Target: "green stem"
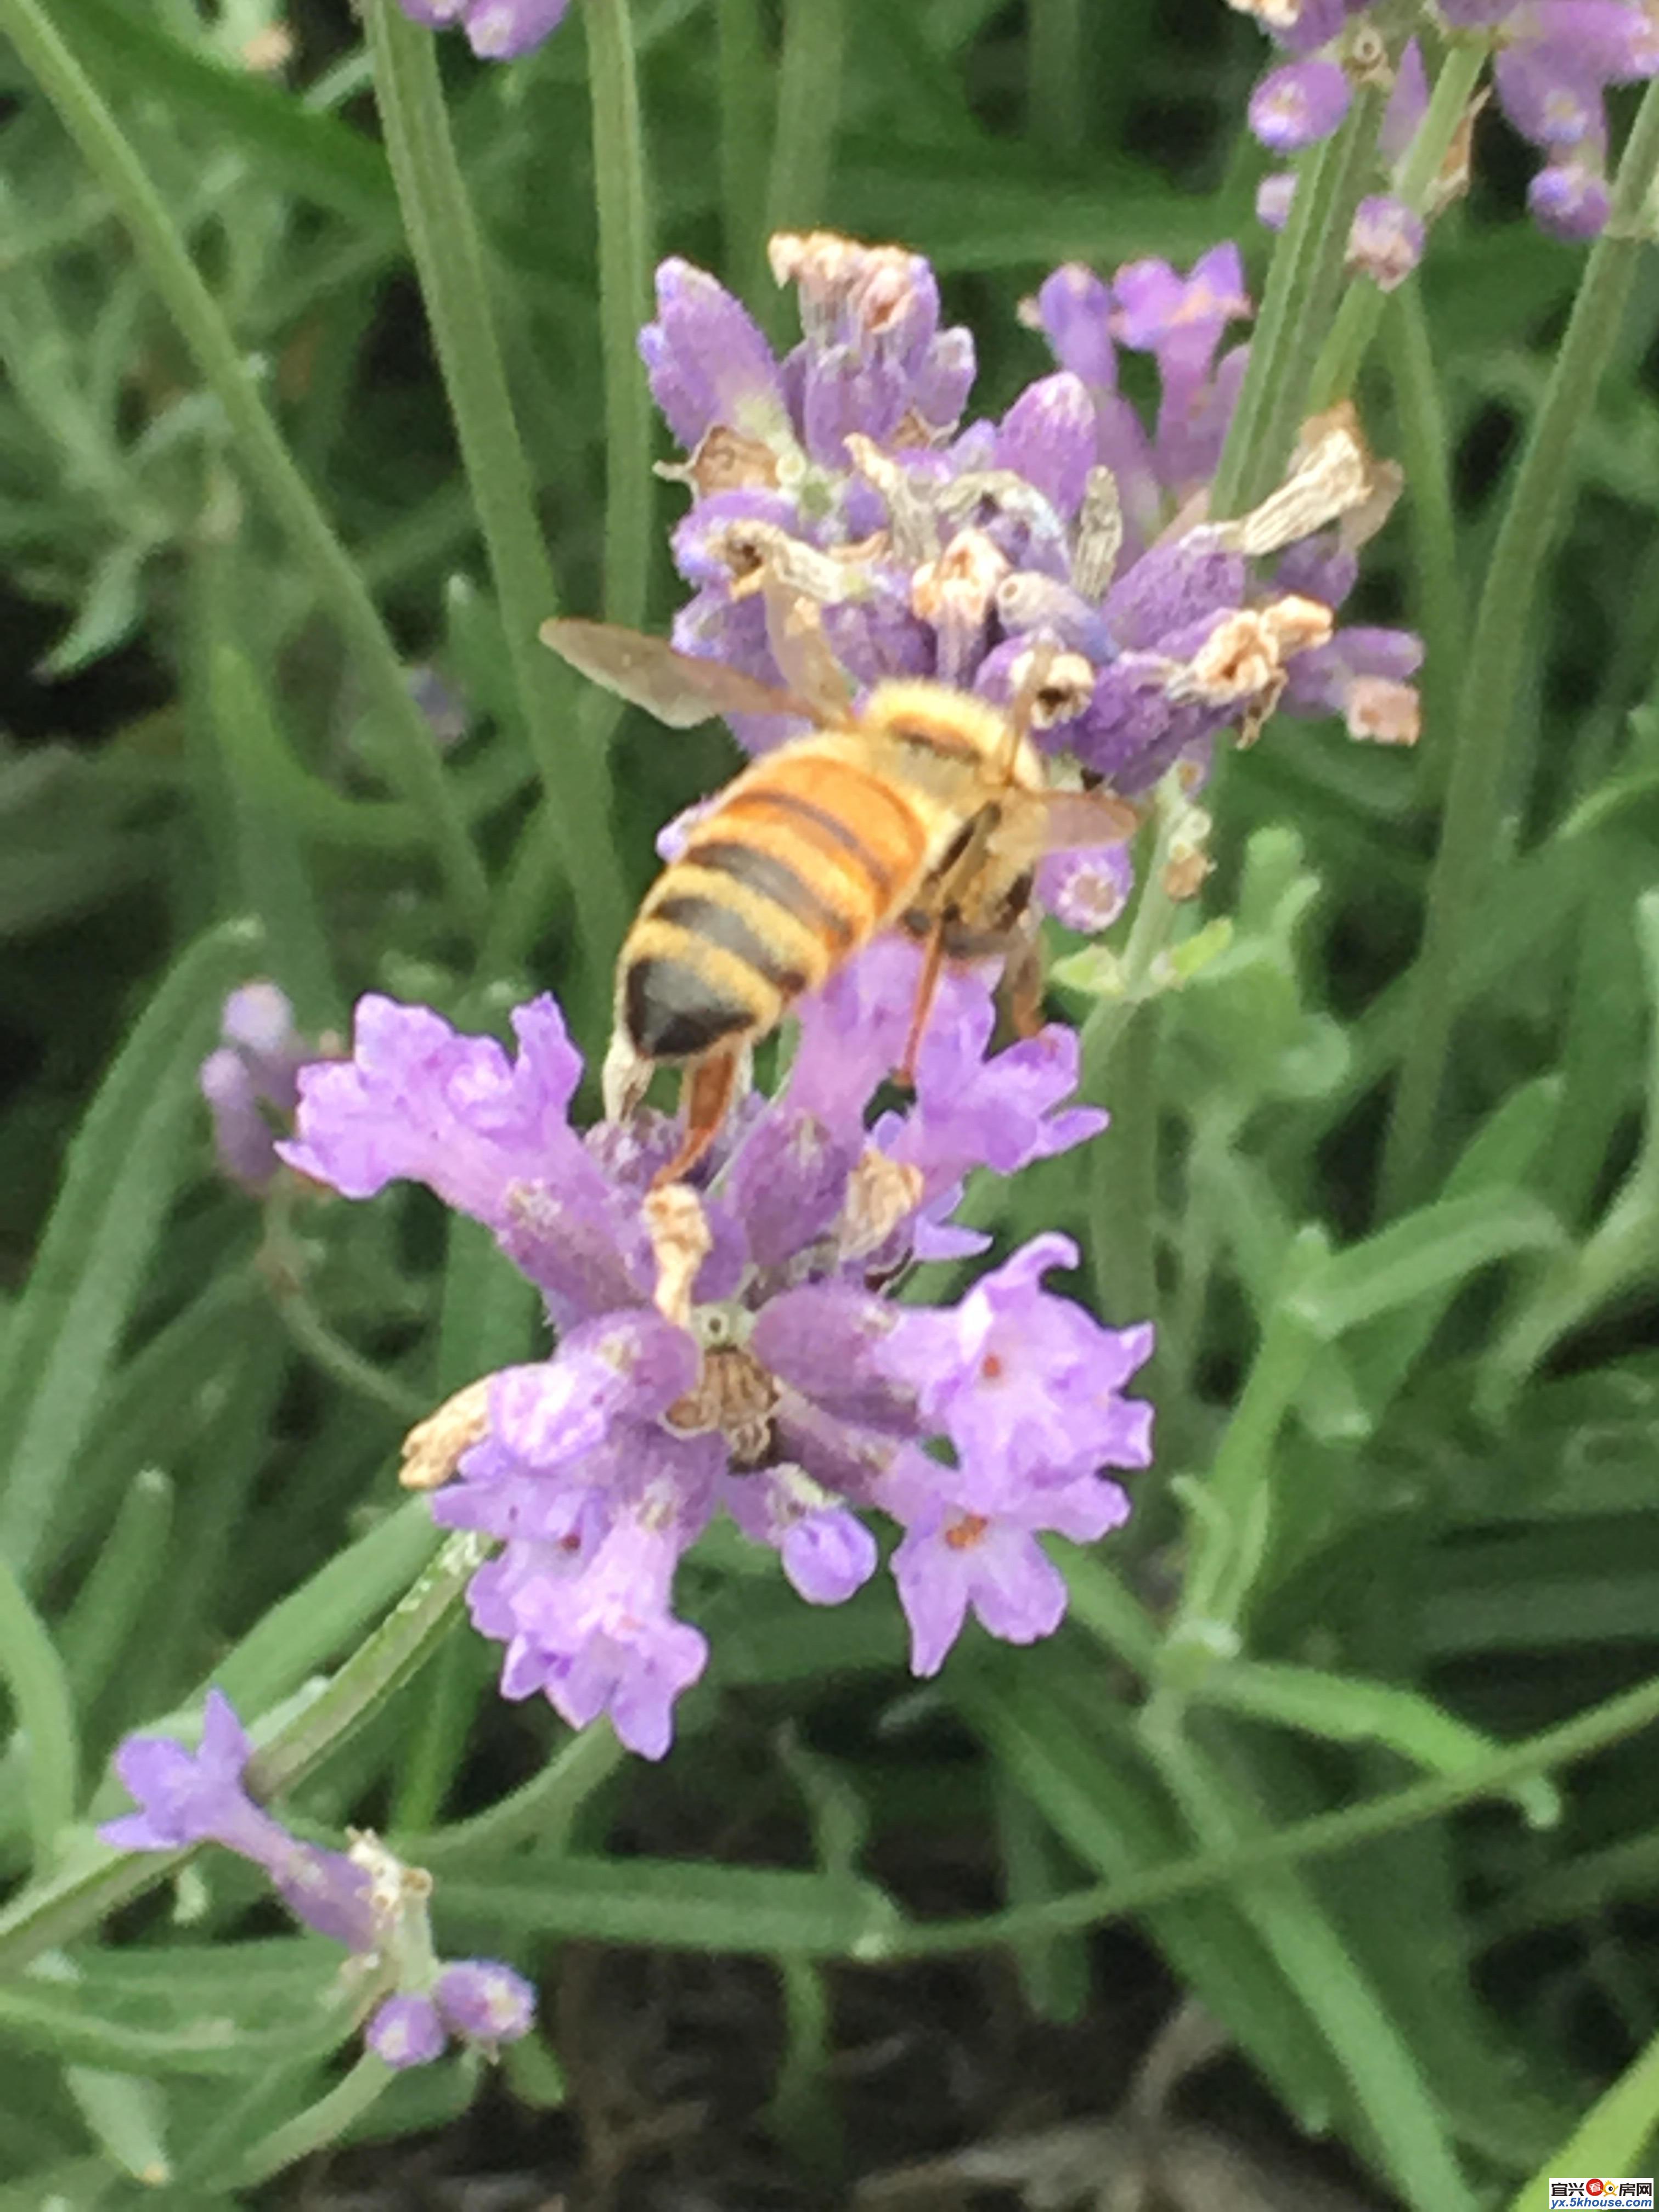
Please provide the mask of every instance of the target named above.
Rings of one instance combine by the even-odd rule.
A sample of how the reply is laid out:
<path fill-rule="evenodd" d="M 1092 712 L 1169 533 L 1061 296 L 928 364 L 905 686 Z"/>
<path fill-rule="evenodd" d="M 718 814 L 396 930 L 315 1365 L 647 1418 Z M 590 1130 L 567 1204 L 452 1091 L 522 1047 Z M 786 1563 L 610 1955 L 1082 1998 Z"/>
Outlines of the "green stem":
<path fill-rule="evenodd" d="M 237 2163 L 237 2185 L 246 2188 L 266 2179 L 310 2153 L 328 2147 L 378 2101 L 396 2078 L 396 2070 L 372 2052 L 365 2052 L 339 2083 L 322 2098 L 249 2148 Z"/>
<path fill-rule="evenodd" d="M 1417 215 L 1425 211 L 1490 52 L 1490 41 L 1476 37 L 1451 46 L 1437 79 L 1430 103 L 1401 165 L 1395 188 L 1395 196 Z M 1352 279 L 1317 359 L 1312 379 L 1311 411 L 1327 409 L 1352 392 L 1363 362 L 1376 333 L 1387 296 L 1370 276 L 1360 273 Z"/>
<path fill-rule="evenodd" d="M 400 1855 L 439 1874 L 447 1867 L 473 1869 L 533 1840 L 544 1854 L 556 1856 L 568 1847 L 569 1833 L 580 1808 L 624 1761 L 623 1749 L 611 1728 L 592 1725 L 571 1738 L 535 1777 L 481 1814 L 427 1835 L 399 1839 Z"/>
<path fill-rule="evenodd" d="M 594 969 L 604 967 L 627 923 L 610 843 L 608 781 L 603 752 L 588 744 L 574 714 L 574 687 L 565 670 L 538 642 L 538 625 L 556 607 L 556 587 L 532 498 L 533 476 L 516 423 L 494 318 L 483 252 L 450 131 L 433 39 L 388 0 L 373 0 L 366 12 L 383 133 L 492 575 L 520 708 L 547 805 L 543 818 L 573 892 L 575 933 Z M 632 585 L 625 618 L 635 622 L 643 610 L 645 505 L 648 430 L 621 437 L 612 418 L 610 449 L 617 477 L 610 491 L 613 520 L 628 540 Z M 625 303 L 631 316 L 640 297 L 636 287 Z"/>
<path fill-rule="evenodd" d="M 599 258 L 606 434 L 606 519 L 605 551 L 605 607 L 608 619 L 637 629 L 644 620 L 649 564 L 653 501 L 651 404 L 637 346 L 637 331 L 650 313 L 652 247 L 645 161 L 629 0 L 586 0 L 582 15 L 587 37 Z M 600 857 L 609 860 L 608 840 Z"/>
<path fill-rule="evenodd" d="M 1109 1109 L 1110 1128 L 1090 1147 L 1091 1273 L 1097 1308 L 1104 1316 L 1123 1321 L 1152 1313 L 1157 1306 L 1155 1232 L 1157 1225 L 1159 1107 L 1158 1066 L 1162 1008 L 1155 1000 L 1139 1006 L 1121 1036 L 1103 1089 L 1091 1094 Z"/>
<path fill-rule="evenodd" d="M 1645 236 L 1641 210 L 1659 168 L 1659 85 L 1644 95 L 1618 174 L 1608 227 L 1592 252 L 1547 386 L 1534 419 L 1492 550 L 1465 665 L 1442 834 L 1431 879 L 1425 928 L 1413 983 L 1413 1014 L 1384 1154 L 1381 1190 L 1384 1212 L 1396 1212 L 1420 1200 L 1432 1183 L 1431 1143 L 1453 1033 L 1457 969 L 1498 850 L 1516 691 L 1540 581 L 1568 500 L 1570 465 L 1578 430 L 1589 416 L 1603 368 L 1613 348 Z"/>
<path fill-rule="evenodd" d="M 74 1816 L 77 1794 L 78 1741 L 74 1704 L 66 1670 L 49 1633 L 10 1565 L 0 1557 L 0 1674 L 9 1689 L 20 1734 L 26 1744 L 25 1784 L 33 1863 L 37 1872 L 44 1872 L 54 1856 L 61 1834 Z"/>
<path fill-rule="evenodd" d="M 1235 1628 L 1267 1550 L 1273 1450 L 1282 1422 L 1300 1387 L 1317 1342 L 1296 1309 L 1296 1292 L 1326 1254 L 1324 1240 L 1305 1231 L 1291 1248 L 1248 1379 L 1219 1445 L 1194 1517 L 1192 1559 L 1177 1620 L 1170 1632 L 1170 1679 L 1178 1680 L 1188 1668 L 1207 1669 Z"/>
<path fill-rule="evenodd" d="M 1446 751 L 1433 741 L 1440 731 L 1449 727 L 1465 637 L 1466 611 L 1449 460 L 1450 442 L 1421 291 L 1414 283 L 1405 287 L 1392 301 L 1385 327 L 1388 361 L 1401 441 L 1401 459 L 1408 490 L 1407 522 L 1412 536 L 1413 619 L 1425 641 L 1425 725 L 1431 738 L 1421 757 L 1428 775 L 1443 770 Z"/>
<path fill-rule="evenodd" d="M 290 455 L 219 307 L 197 270 L 171 215 L 110 111 L 38 0 L 0 0 L 0 25 L 53 106 L 129 231 L 137 252 L 228 424 L 237 459 L 308 568 L 320 604 L 331 613 L 355 659 L 368 698 L 386 728 L 390 768 L 425 821 L 458 915 L 470 930 L 479 927 L 489 900 L 487 880 L 423 717 L 409 691 L 401 662 L 361 576 Z"/>
<path fill-rule="evenodd" d="M 1316 351 L 1326 335 L 1341 275 L 1352 217 L 1370 172 L 1384 102 L 1381 90 L 1369 87 L 1356 97 L 1339 131 L 1308 153 L 1301 164 L 1289 217 L 1273 254 L 1244 378 L 1212 485 L 1210 503 L 1212 516 L 1225 519 L 1246 512 L 1279 485 L 1296 434 L 1306 415 Z"/>
<path fill-rule="evenodd" d="M 1490 1754 L 1455 1776 L 1435 1777 L 1283 1827 L 1229 1849 L 1203 1852 L 1131 1876 L 1089 1886 L 1068 1896 L 977 1917 L 953 1919 L 898 1929 L 880 1942 L 879 1960 L 948 1954 L 1024 1943 L 1080 1932 L 1210 1888 L 1224 1887 L 1267 1871 L 1352 1849 L 1451 1812 L 1468 1802 L 1513 1794 L 1524 1784 L 1659 1723 L 1659 1676 L 1556 1727 Z"/>
<path fill-rule="evenodd" d="M 1080 155 L 1086 143 L 1090 108 L 1083 0 L 1029 0 L 1027 135 L 1047 152 L 1066 160 Z"/>

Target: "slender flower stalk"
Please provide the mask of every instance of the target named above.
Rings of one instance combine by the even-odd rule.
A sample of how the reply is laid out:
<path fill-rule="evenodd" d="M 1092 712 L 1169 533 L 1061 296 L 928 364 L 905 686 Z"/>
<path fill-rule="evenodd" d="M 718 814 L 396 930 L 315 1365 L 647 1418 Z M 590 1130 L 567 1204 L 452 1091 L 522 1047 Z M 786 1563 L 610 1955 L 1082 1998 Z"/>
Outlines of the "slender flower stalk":
<path fill-rule="evenodd" d="M 495 586 L 520 711 L 544 793 L 541 833 L 555 845 L 571 891 L 574 931 L 597 972 L 607 966 L 626 921 L 617 872 L 609 855 L 608 781 L 602 752 L 576 720 L 568 674 L 538 645 L 536 629 L 556 605 L 556 588 L 532 496 L 532 473 L 518 430 L 498 342 L 483 249 L 452 139 L 432 37 L 408 21 L 393 0 L 368 0 L 366 15 L 384 135 Z M 644 476 L 641 453 L 629 452 L 629 468 Z"/>
<path fill-rule="evenodd" d="M 1499 848 L 1505 775 L 1515 726 L 1514 706 L 1535 598 L 1569 494 L 1571 454 L 1611 351 L 1644 240 L 1644 207 L 1659 170 L 1659 89 L 1650 86 L 1638 113 L 1617 178 L 1608 226 L 1592 251 L 1551 376 L 1531 424 L 1488 565 L 1464 672 L 1442 833 L 1430 884 L 1425 932 L 1413 979 L 1413 1014 L 1385 1149 L 1382 1184 L 1383 1207 L 1392 1212 L 1419 1200 L 1433 1186 L 1431 1140 L 1441 1099 L 1457 1006 L 1457 972 Z"/>
<path fill-rule="evenodd" d="M 605 398 L 606 469 L 605 609 L 609 619 L 635 628 L 643 622 L 649 563 L 653 498 L 651 408 L 635 347 L 635 331 L 648 303 L 652 250 L 647 179 L 629 0 L 585 0 L 581 14 L 587 40 L 595 199 L 599 240 L 599 303 Z"/>
<path fill-rule="evenodd" d="M 1463 126 L 1489 52 L 1484 41 L 1471 37 L 1449 46 L 1435 83 L 1428 107 L 1399 170 L 1395 194 L 1401 205 L 1417 217 L 1424 215 L 1459 129 Z M 1361 272 L 1352 277 L 1319 353 L 1310 385 L 1314 408 L 1330 406 L 1352 393 L 1361 366 L 1376 334 L 1386 294 L 1372 276 Z"/>
<path fill-rule="evenodd" d="M 386 733 L 388 769 L 426 824 L 459 921 L 470 930 L 478 930 L 489 900 L 488 883 L 426 720 L 407 685 L 404 668 L 358 571 L 292 459 L 235 338 L 198 271 L 171 215 L 108 107 L 39 0 L 0 0 L 0 22 L 108 195 L 204 381 L 223 410 L 240 464 L 309 570 L 318 600 L 340 629 Z"/>
<path fill-rule="evenodd" d="M 1366 186 L 1386 104 L 1381 91 L 1370 88 L 1354 100 L 1340 128 L 1304 155 L 1289 215 L 1271 261 L 1249 361 L 1212 486 L 1212 513 L 1226 518 L 1249 508 L 1279 482 L 1298 428 L 1308 414 L 1316 355 L 1327 331 L 1341 276 L 1354 214 Z"/>

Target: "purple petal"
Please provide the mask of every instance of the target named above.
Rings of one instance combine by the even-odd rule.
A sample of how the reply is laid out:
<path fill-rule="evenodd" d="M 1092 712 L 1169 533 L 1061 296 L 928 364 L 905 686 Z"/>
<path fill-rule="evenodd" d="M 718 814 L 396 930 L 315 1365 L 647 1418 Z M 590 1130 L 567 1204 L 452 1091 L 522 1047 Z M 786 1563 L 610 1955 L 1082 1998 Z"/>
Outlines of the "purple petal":
<path fill-rule="evenodd" d="M 1395 162 L 1405 154 L 1427 109 L 1429 93 L 1427 77 L 1419 40 L 1413 35 L 1403 50 L 1379 135 L 1379 149 L 1388 162 Z"/>
<path fill-rule="evenodd" d="M 767 441 L 788 433 L 778 367 L 763 335 L 744 308 L 708 273 L 681 259 L 672 258 L 659 265 L 656 280 L 657 319 L 641 331 L 639 346 L 653 398 L 682 447 L 692 452 L 711 428 L 722 423 L 743 434 Z"/>
<path fill-rule="evenodd" d="M 516 2040 L 528 2033 L 534 2021 L 536 2004 L 535 1986 L 501 1961 L 481 1960 L 456 1962 L 445 1967 L 432 1992 L 437 2009 L 451 2033 L 489 2047 Z"/>
<path fill-rule="evenodd" d="M 654 1312 L 647 1310 L 608 1316 L 568 1334 L 553 1360 L 507 1369 L 495 1376 L 490 1395 L 490 1432 L 526 1468 L 555 1470 L 594 1449 L 620 1419 L 654 1419 L 695 1384 L 700 1364 L 695 1339 Z"/>
<path fill-rule="evenodd" d="M 1112 298 L 1109 286 L 1097 275 L 1082 264 L 1070 263 L 1059 267 L 1046 279 L 1037 296 L 1036 307 L 1041 326 L 1060 367 L 1080 379 L 1085 385 L 1105 392 L 1116 389 L 1115 348 L 1111 331 Z"/>
<path fill-rule="evenodd" d="M 1019 476 L 1043 494 L 1059 514 L 1068 520 L 1075 517 L 1082 503 L 1088 472 L 1097 459 L 1095 410 L 1085 384 L 1070 372 L 1064 371 L 1029 386 L 1004 416 L 998 432 L 996 465 Z"/>
<path fill-rule="evenodd" d="M 1559 154 L 1583 148 L 1599 149 L 1606 137 L 1601 79 L 1590 66 L 1548 47 L 1523 42 L 1501 51 L 1493 64 L 1493 83 L 1506 118 L 1522 136 L 1547 153 Z"/>
<path fill-rule="evenodd" d="M 792 1098 L 775 1103 L 738 1145 L 720 1183 L 722 1195 L 742 1222 L 755 1263 L 764 1267 L 775 1267 L 811 1244 L 830 1228 L 843 1206 L 849 1176 L 862 1147 L 847 1120 L 837 1133 L 817 1115 L 793 1103 Z"/>
<path fill-rule="evenodd" d="M 1362 199 L 1355 213 L 1348 242 L 1347 257 L 1349 268 L 1370 276 L 1382 292 L 1393 291 L 1413 272 L 1421 258 L 1426 240 L 1423 219 L 1393 195 L 1372 195 Z"/>
<path fill-rule="evenodd" d="M 908 1435 L 915 1431 L 915 1398 L 889 1373 L 882 1355 L 896 1322 L 891 1304 L 850 1285 L 826 1281 L 801 1286 L 769 1299 L 757 1318 L 750 1346 L 763 1365 L 804 1396 L 840 1419 Z"/>
<path fill-rule="evenodd" d="M 1275 232 L 1282 231 L 1288 219 L 1296 189 L 1297 180 L 1294 172 L 1271 173 L 1262 179 L 1257 188 L 1255 207 L 1257 220 L 1266 228 Z"/>
<path fill-rule="evenodd" d="M 1543 231 L 1570 244 L 1594 240 L 1605 228 L 1610 212 L 1611 200 L 1607 185 L 1600 173 L 1580 164 L 1550 165 L 1535 173 L 1527 193 L 1528 210 Z"/>

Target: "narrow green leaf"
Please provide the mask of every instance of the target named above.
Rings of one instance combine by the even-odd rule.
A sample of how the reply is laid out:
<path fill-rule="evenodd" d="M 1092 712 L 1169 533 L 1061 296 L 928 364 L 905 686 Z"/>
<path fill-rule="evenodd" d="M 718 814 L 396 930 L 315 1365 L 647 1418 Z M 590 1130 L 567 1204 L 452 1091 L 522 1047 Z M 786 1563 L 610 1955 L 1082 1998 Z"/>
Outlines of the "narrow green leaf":
<path fill-rule="evenodd" d="M 135 2075 L 79 2066 L 66 2067 L 64 2080 L 86 2124 L 107 2155 L 137 2182 L 151 2188 L 164 2186 L 173 2179 L 166 2140 L 167 2107 L 157 2084 Z"/>
<path fill-rule="evenodd" d="M 1636 2174 L 1644 2161 L 1651 2166 L 1651 2148 L 1659 2124 L 1659 2036 L 1656 2036 L 1586 2115 L 1574 2132 L 1552 2153 L 1540 2171 L 1514 2197 L 1509 2212 L 1535 2212 L 1549 2202 L 1549 2182 L 1553 2177 L 1601 2173 Z"/>
<path fill-rule="evenodd" d="M 0 1484 L 0 1549 L 24 1575 L 39 1556 L 55 1502 L 87 1435 L 163 1221 L 185 1170 L 199 1110 L 194 1074 L 213 1041 L 224 995 L 257 957 L 258 933 L 244 921 L 212 930 L 184 954 L 163 981 L 118 1055 L 70 1148 L 64 1179 L 30 1279 L 13 1319 L 5 1375 L 0 1378 L 0 1434 L 9 1445 Z"/>
<path fill-rule="evenodd" d="M 1303 1283 L 1290 1302 L 1299 1320 L 1322 1340 L 1331 1341 L 1376 1316 L 1443 1294 L 1482 1267 L 1518 1252 L 1556 1249 L 1565 1241 L 1559 1223 L 1549 1210 L 1523 1192 L 1495 1190 L 1437 1202 L 1335 1255 Z"/>
<path fill-rule="evenodd" d="M 1267 1947 L 1346 2075 L 1382 2156 L 1413 2212 L 1466 2212 L 1471 2194 L 1432 2095 L 1407 2040 L 1328 1918 L 1305 1876 L 1287 1869 L 1252 1880 L 1236 1892 L 1237 1906 Z M 1143 1732 L 1160 1774 L 1177 1797 L 1202 1843 L 1211 1849 L 1227 1849 L 1266 1833 L 1265 1823 L 1220 1759 L 1202 1750 L 1180 1729 L 1172 1708 L 1148 1707 Z"/>
<path fill-rule="evenodd" d="M 873 1882 L 788 1870 L 733 1867 L 703 1862 L 562 1856 L 537 1880 L 467 1881 L 460 1873 L 445 1879 L 440 1908 L 444 1923 L 489 1930 L 732 1954 L 848 1959 L 879 1956 L 884 1937 L 899 1924 L 897 1908 Z"/>
<path fill-rule="evenodd" d="M 82 1707 L 91 1705 L 118 1664 L 164 1565 L 173 1517 L 174 1486 L 159 1468 L 142 1468 L 122 1497 L 108 1533 L 64 1620 L 59 1634 L 69 1679 Z"/>
<path fill-rule="evenodd" d="M 1376 1741 L 1430 1771 L 1455 1777 L 1485 1763 L 1499 1747 L 1492 1740 L 1410 1688 L 1279 1662 L 1241 1661 L 1213 1668 L 1199 1685 L 1194 1698 L 1233 1711 L 1336 1741 Z M 1516 1786 L 1516 1800 L 1532 1826 L 1550 1826 L 1560 1817 L 1559 1793 L 1548 1778 L 1534 1777 Z"/>
<path fill-rule="evenodd" d="M 52 1862 L 59 1836 L 74 1816 L 77 1797 L 78 1732 L 75 1705 L 66 1672 L 53 1641 L 10 1565 L 0 1557 L 0 1673 L 10 1692 L 24 1746 L 25 1779 L 34 1867 L 42 1873 Z"/>
<path fill-rule="evenodd" d="M 243 150 L 274 179 L 353 220 L 390 228 L 396 222 L 395 201 L 385 159 L 366 136 L 248 71 L 240 72 L 195 52 L 161 27 L 149 12 L 123 8 L 114 0 L 63 0 L 61 10 L 98 47 L 123 83 L 156 94 L 171 111 L 197 113 Z"/>
<path fill-rule="evenodd" d="M 266 762 L 286 750 L 268 700 L 248 658 L 233 645 L 222 641 L 210 646 L 209 658 L 209 717 L 224 761 L 232 800 L 241 904 L 258 917 L 264 933 L 270 975 L 289 992 L 301 1029 L 312 1035 L 340 1020 L 343 1008 L 325 929 L 304 854 L 289 823 L 255 799 L 255 790 L 238 773 L 239 762 L 250 752 Z"/>

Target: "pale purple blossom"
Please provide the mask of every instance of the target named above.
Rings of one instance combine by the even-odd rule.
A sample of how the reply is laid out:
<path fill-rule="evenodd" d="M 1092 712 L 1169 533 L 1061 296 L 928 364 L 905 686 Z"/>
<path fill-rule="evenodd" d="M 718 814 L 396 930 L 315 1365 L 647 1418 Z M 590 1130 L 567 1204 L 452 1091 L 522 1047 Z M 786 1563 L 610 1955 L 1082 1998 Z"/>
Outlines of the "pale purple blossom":
<path fill-rule="evenodd" d="M 902 1052 L 922 953 L 914 943 L 880 939 L 799 1008 L 801 1039 L 784 1091 L 737 1109 L 699 1172 L 695 1212 L 706 1243 L 684 1309 L 659 1311 L 647 1187 L 672 1146 L 659 1116 L 576 1134 L 565 1115 L 580 1071 L 550 1000 L 519 1010 L 515 1061 L 488 1041 L 460 1037 L 428 1011 L 368 1000 L 359 1012 L 359 1056 L 306 1076 L 291 1158 L 356 1196 L 399 1176 L 423 1181 L 492 1227 L 503 1248 L 544 1291 L 561 1340 L 551 1358 L 501 1370 L 489 1384 L 487 1426 L 433 1504 L 442 1524 L 483 1530 L 501 1547 L 475 1576 L 468 1598 L 475 1626 L 503 1646 L 503 1694 L 545 1697 L 574 1728 L 607 1713 L 623 1742 L 653 1759 L 670 1747 L 677 1699 L 705 1673 L 710 1654 L 703 1632 L 674 1610 L 678 1565 L 718 1511 L 778 1555 L 786 1577 L 809 1603 L 842 1603 L 877 1571 L 878 1548 L 861 1516 L 882 1510 L 907 1528 L 983 1497 L 990 1477 L 974 1441 L 986 1426 L 960 1378 L 957 1338 L 942 1339 L 932 1413 L 921 1409 L 926 1350 L 878 1289 L 910 1259 L 976 1250 L 983 1242 L 948 1218 L 973 1168 L 1006 1173 L 1093 1138 L 1105 1117 L 1067 1103 L 1079 1077 L 1076 1034 L 1058 1025 L 994 1052 L 989 981 L 972 969 L 946 973 L 918 1055 L 913 1104 L 864 1127 L 868 1098 Z M 1146 1333 L 1116 1336 L 1092 1322 L 1076 1341 L 1097 1363 L 1092 1390 L 1071 1388 L 1081 1427 L 1052 1467 L 1033 1443 L 1005 1469 L 997 1507 L 1022 1533 L 1080 1525 L 1075 1498 L 1059 1522 L 1026 1491 L 1095 1480 L 1094 1467 L 1143 1465 L 1146 1422 L 1121 1395 Z M 1015 1304 L 1034 1338 L 1058 1342 L 1079 1309 L 1032 1280 Z M 942 1659 L 930 1596 L 916 1649 Z M 932 1591 L 906 1565 L 899 1595 Z M 949 1445 L 954 1466 L 927 1456 L 928 1443 Z M 979 1300 L 1003 1298 L 1006 1268 Z"/>
<path fill-rule="evenodd" d="M 1424 221 L 1392 194 L 1370 195 L 1360 202 L 1351 228 L 1347 252 L 1348 268 L 1369 276 L 1383 293 L 1394 290 L 1413 273 L 1422 258 L 1425 236 Z"/>

